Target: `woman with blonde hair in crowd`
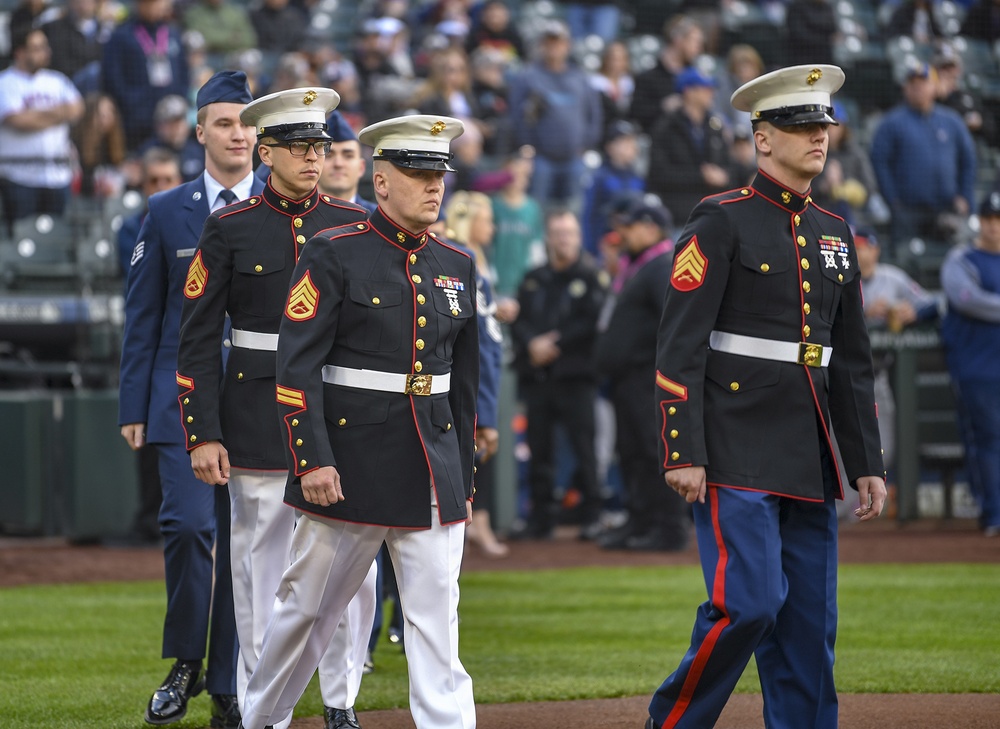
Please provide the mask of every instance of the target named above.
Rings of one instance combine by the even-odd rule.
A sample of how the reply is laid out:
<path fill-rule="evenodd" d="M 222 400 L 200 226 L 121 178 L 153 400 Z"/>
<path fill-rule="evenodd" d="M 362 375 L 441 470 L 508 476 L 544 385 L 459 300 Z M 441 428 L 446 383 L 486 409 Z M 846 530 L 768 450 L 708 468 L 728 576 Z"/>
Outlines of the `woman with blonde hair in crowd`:
<path fill-rule="evenodd" d="M 492 529 L 490 514 L 495 482 L 495 463 L 492 458 L 497 453 L 499 439 L 497 407 L 502 353 L 502 335 L 500 326 L 494 315 L 496 308 L 492 287 L 493 280 L 485 250 L 491 244 L 495 230 L 491 201 L 485 194 L 460 190 L 452 194 L 445 211 L 446 235 L 451 241 L 467 247 L 475 257 L 477 274 L 477 307 L 479 318 L 480 354 L 480 384 L 478 393 L 476 434 L 477 456 L 476 487 L 472 521 L 466 532 L 468 539 L 477 545 L 486 556 L 496 558 L 508 555 L 509 548 L 498 541 Z"/>

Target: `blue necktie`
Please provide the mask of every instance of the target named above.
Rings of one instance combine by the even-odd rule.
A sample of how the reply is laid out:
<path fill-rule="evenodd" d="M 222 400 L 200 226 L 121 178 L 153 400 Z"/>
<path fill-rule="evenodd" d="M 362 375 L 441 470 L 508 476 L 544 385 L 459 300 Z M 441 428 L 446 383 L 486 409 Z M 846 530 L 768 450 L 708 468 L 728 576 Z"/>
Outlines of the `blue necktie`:
<path fill-rule="evenodd" d="M 225 205 L 231 205 L 237 201 L 237 196 L 232 190 L 228 189 L 224 189 L 219 193 L 219 197 L 224 201 Z"/>

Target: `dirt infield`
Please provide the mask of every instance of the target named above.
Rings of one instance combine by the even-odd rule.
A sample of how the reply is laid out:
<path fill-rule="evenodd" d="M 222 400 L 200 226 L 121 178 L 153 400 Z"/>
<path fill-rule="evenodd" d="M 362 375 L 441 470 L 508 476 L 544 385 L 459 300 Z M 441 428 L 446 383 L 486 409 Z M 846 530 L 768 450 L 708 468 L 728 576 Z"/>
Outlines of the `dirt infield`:
<path fill-rule="evenodd" d="M 71 545 L 59 540 L 0 539 L 0 587 L 71 582 L 163 579 L 162 553 L 158 548 L 117 548 Z M 844 525 L 841 530 L 840 551 L 842 563 L 922 563 L 1000 562 L 1000 538 L 985 539 L 970 521 L 956 520 L 951 522 L 923 521 L 902 526 L 885 520 L 869 525 Z M 997 729 L 1000 725 L 1000 695 L 863 695 L 841 695 L 841 726 L 847 729 Z M 641 729 L 645 720 L 648 696 L 619 699 L 477 706 L 478 729 Z M 513 543 L 510 556 L 502 560 L 485 559 L 472 545 L 468 550 L 464 570 L 548 569 L 586 565 L 650 565 L 697 564 L 697 552 L 693 546 L 679 554 L 609 552 L 573 538 L 571 529 L 549 542 Z M 716 729 L 763 729 L 760 695 L 734 695 Z M 413 729 L 407 710 L 363 712 L 359 717 L 365 729 Z M 293 720 L 292 729 L 322 729 L 322 720 L 316 717 Z M 669 671 L 673 657 L 665 657 L 664 670 Z"/>

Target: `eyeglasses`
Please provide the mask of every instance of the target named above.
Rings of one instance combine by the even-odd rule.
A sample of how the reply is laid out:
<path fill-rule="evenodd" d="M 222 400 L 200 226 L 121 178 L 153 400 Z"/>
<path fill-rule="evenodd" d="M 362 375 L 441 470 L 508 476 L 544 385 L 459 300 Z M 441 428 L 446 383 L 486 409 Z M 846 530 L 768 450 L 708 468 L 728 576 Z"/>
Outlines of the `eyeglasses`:
<path fill-rule="evenodd" d="M 311 147 L 317 156 L 324 157 L 330 152 L 332 142 L 322 140 L 312 142 L 302 141 L 276 142 L 265 145 L 266 146 L 286 148 L 293 157 L 303 157 L 307 155 Z"/>

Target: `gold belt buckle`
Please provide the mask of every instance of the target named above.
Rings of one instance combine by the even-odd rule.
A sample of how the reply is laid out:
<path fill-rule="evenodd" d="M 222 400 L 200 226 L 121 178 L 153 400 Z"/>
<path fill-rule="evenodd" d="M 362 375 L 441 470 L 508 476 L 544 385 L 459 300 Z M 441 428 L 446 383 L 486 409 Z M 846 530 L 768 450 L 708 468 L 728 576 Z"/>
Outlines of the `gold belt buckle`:
<path fill-rule="evenodd" d="M 811 343 L 800 342 L 797 363 L 811 367 L 821 367 L 823 356 L 823 345 Z"/>
<path fill-rule="evenodd" d="M 407 374 L 406 387 L 403 393 L 407 395 L 427 396 L 431 395 L 431 391 L 432 375 Z"/>

